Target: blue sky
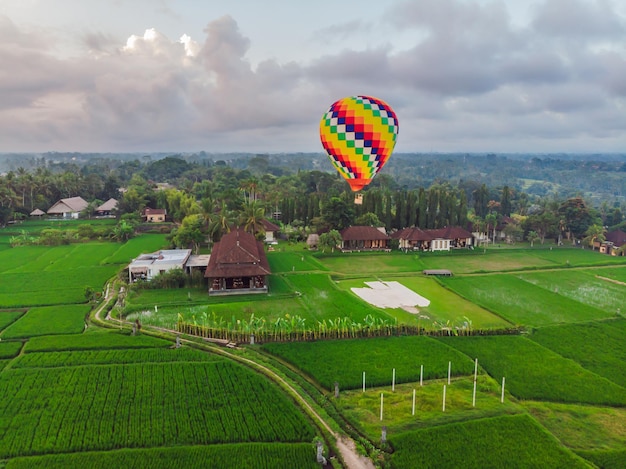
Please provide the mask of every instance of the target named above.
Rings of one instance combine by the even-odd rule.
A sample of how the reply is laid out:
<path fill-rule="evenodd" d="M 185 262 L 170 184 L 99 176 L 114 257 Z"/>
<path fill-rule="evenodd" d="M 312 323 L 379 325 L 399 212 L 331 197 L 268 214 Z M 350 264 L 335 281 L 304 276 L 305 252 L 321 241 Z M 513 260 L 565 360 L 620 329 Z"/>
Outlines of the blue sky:
<path fill-rule="evenodd" d="M 505 152 L 626 152 L 626 4 L 616 0 L 487 1 L 483 0 L 345 1 L 232 0 L 225 1 L 145 0 L 0 0 L 0 151 L 236 151 L 265 152 L 322 151 L 318 136 L 318 121 L 332 102 L 345 96 L 367 93 L 387 101 L 398 114 L 400 129 L 396 152 L 490 151 Z"/>

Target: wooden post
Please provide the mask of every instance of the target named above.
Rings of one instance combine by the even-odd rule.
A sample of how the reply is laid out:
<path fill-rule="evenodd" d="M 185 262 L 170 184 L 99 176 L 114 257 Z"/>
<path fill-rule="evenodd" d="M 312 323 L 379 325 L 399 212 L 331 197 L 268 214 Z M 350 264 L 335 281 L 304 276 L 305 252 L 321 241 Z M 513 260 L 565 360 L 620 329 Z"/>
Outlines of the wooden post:
<path fill-rule="evenodd" d="M 392 373 L 392 391 L 395 391 L 395 380 L 396 372 L 395 368 L 393 368 Z"/>
<path fill-rule="evenodd" d="M 476 391 L 477 383 L 475 380 L 473 383 L 473 392 L 472 403 L 472 407 L 475 407 L 476 395 Z"/>
<path fill-rule="evenodd" d="M 475 362 L 474 379 L 475 382 L 477 379 L 477 370 L 478 364 L 478 360 L 476 357 Z"/>
<path fill-rule="evenodd" d="M 502 380 L 502 384 L 501 399 L 501 403 L 505 402 L 504 401 L 505 385 L 505 377 L 503 377 Z"/>
<path fill-rule="evenodd" d="M 380 421 L 384 420 L 383 419 L 383 393 L 381 393 L 380 404 Z"/>
<path fill-rule="evenodd" d="M 339 383 L 337 382 L 334 383 L 335 393 L 335 398 L 338 398 L 339 396 Z"/>
<path fill-rule="evenodd" d="M 416 391 L 414 388 L 413 390 L 412 408 L 412 414 L 414 417 L 415 413 L 416 395 Z"/>
<path fill-rule="evenodd" d="M 442 411 L 445 412 L 446 400 L 446 385 L 444 385 L 443 388 L 443 392 L 442 407 Z"/>
<path fill-rule="evenodd" d="M 420 368 L 420 386 L 423 386 L 423 370 L 424 368 L 423 363 Z"/>
<path fill-rule="evenodd" d="M 366 375 L 364 370 L 363 372 L 363 385 L 362 383 L 363 392 L 364 394 L 366 387 Z"/>

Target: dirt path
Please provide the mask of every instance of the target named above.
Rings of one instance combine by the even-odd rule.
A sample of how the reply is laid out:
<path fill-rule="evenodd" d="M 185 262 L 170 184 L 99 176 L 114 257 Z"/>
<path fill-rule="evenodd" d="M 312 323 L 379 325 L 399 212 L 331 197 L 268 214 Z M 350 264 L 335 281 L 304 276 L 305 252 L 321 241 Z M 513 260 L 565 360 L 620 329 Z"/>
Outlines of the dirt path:
<path fill-rule="evenodd" d="M 626 283 L 621 281 L 597 275 L 595 277 L 602 280 L 610 282 L 616 284 L 626 286 Z"/>

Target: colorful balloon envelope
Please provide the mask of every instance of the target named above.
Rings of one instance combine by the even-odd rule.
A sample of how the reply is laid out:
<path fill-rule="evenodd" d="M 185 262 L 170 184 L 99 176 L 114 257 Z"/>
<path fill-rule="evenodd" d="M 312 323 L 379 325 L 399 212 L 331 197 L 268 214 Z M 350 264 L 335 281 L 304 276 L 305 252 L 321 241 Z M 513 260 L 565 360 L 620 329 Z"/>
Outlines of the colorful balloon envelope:
<path fill-rule="evenodd" d="M 366 96 L 354 96 L 344 98 L 333 103 L 323 116 L 320 123 L 320 136 L 322 144 L 335 168 L 347 181 L 353 191 L 359 191 L 365 187 L 385 164 L 391 155 L 395 145 L 399 129 L 396 114 L 388 104 L 377 98 Z"/>

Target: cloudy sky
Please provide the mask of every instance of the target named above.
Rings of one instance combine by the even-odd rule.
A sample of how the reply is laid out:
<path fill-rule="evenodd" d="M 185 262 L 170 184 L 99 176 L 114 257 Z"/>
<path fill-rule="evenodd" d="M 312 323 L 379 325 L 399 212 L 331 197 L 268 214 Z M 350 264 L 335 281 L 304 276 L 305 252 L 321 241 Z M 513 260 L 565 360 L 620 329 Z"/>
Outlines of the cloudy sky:
<path fill-rule="evenodd" d="M 626 152 L 626 3 L 621 0 L 319 0 L 300 3 L 292 0 L 0 0 L 0 151 L 238 151 L 261 152 L 322 151 L 318 135 L 319 118 L 336 99 L 357 94 L 372 95 L 387 101 L 398 114 L 400 129 L 396 152 Z"/>

